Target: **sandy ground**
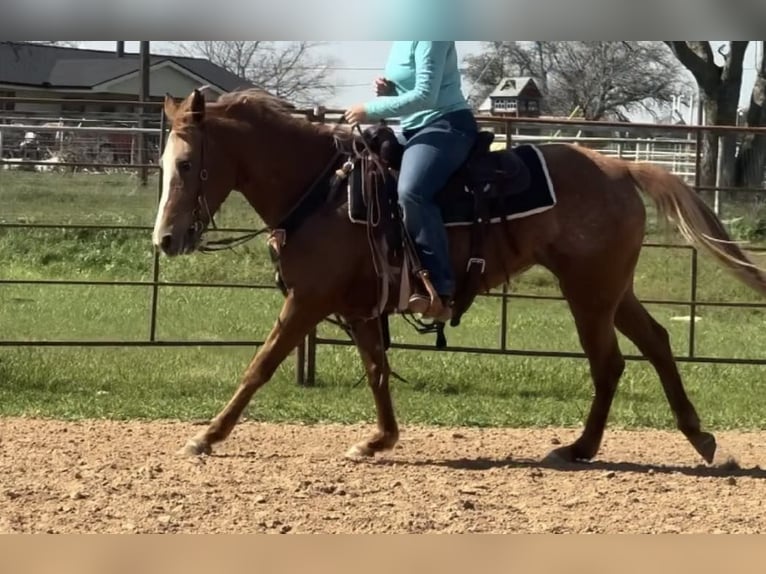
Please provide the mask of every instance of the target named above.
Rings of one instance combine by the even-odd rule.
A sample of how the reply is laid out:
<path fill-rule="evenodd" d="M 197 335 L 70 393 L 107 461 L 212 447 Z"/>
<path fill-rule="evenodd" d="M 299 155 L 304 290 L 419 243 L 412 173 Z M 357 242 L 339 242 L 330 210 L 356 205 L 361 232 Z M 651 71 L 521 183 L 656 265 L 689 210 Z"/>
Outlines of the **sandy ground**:
<path fill-rule="evenodd" d="M 576 429 L 513 430 L 403 428 L 401 442 L 395 450 L 371 462 L 354 463 L 341 457 L 346 448 L 370 432 L 366 426 L 301 426 L 242 423 L 212 457 L 182 459 L 173 454 L 197 428 L 191 424 L 93 421 L 74 423 L 3 418 L 0 422 L 0 532 L 164 532 L 263 533 L 502 532 L 564 533 L 766 532 L 766 470 L 766 433 L 719 433 L 718 438 L 738 459 L 743 469 L 725 472 L 706 468 L 678 432 L 627 432 L 608 430 L 599 458 L 591 464 L 559 469 L 537 463 L 556 445 L 574 438 Z"/>

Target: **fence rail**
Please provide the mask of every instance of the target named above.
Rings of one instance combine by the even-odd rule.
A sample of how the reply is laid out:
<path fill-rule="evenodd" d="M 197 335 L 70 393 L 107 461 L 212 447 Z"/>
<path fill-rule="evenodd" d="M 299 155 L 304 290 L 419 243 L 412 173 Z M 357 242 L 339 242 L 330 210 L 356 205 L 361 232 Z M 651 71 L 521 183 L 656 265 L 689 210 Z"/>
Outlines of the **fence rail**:
<path fill-rule="evenodd" d="M 590 147 L 605 154 L 616 155 L 630 161 L 647 161 L 658 164 L 683 177 L 698 191 L 762 194 L 763 187 L 749 189 L 704 185 L 700 181 L 701 139 L 704 129 L 720 135 L 751 133 L 766 134 L 766 130 L 720 127 L 681 126 L 564 120 L 488 117 L 479 119 L 481 126 L 496 130 L 499 145 L 564 141 Z M 257 340 L 170 340 L 157 337 L 157 309 L 162 287 L 188 288 L 276 290 L 272 284 L 160 280 L 161 257 L 156 252 L 152 258 L 151 280 L 137 281 L 33 279 L 21 278 L 0 278 L 0 285 L 19 285 L 121 287 L 144 287 L 150 289 L 150 312 L 146 338 L 137 340 L 30 340 L 12 339 L 0 340 L 0 347 L 71 347 L 78 346 L 105 347 L 256 346 L 263 343 Z M 766 302 L 705 301 L 698 297 L 698 252 L 691 246 L 648 242 L 643 245 L 649 249 L 668 249 L 687 254 L 690 259 L 688 299 L 644 299 L 643 303 L 687 307 L 689 311 L 688 352 L 677 357 L 682 362 L 733 364 L 766 364 L 766 358 L 710 357 L 698 355 L 696 347 L 696 319 L 698 309 L 705 307 L 766 309 Z M 501 301 L 500 332 L 495 347 L 449 346 L 440 352 L 560 358 L 586 358 L 583 352 L 523 349 L 509 346 L 507 310 L 512 299 L 551 301 L 565 301 L 564 297 L 511 292 L 509 285 L 504 285 L 501 290 L 481 295 Z M 0 138 L 11 130 L 23 131 L 142 135 L 150 135 L 159 139 L 158 152 L 163 148 L 166 134 L 165 121 L 158 103 L 144 103 L 145 109 L 155 109 L 155 115 L 143 114 L 159 128 L 112 127 L 95 125 L 65 126 L 40 126 L 33 117 L 20 114 L 0 115 Z M 344 346 L 353 345 L 350 340 L 319 336 L 314 331 L 296 351 L 296 379 L 300 385 L 310 385 L 316 380 L 316 348 L 327 345 Z M 0 229 L 69 229 L 150 232 L 151 227 L 144 225 L 125 225 L 19 222 L 0 220 Z M 552 128 L 589 131 L 618 130 L 622 133 L 651 131 L 654 135 L 635 138 L 611 135 L 604 137 L 521 133 L 521 128 Z M 157 163 L 102 164 L 74 161 L 60 163 L 57 167 L 77 166 L 84 167 L 114 166 L 128 169 L 159 170 Z M 333 115 L 340 117 L 342 110 L 297 110 L 311 121 L 333 121 Z M 393 342 L 392 349 L 435 351 L 435 346 Z M 46 160 L 0 160 L 0 168 L 22 163 L 30 165 L 44 164 Z M 42 98 L 22 100 L 26 103 L 56 104 L 56 100 Z M 81 100 L 87 103 L 120 104 L 112 101 Z M 247 232 L 251 228 L 233 228 L 222 231 Z M 8 120 L 28 122 L 17 125 L 1 123 Z M 628 360 L 644 360 L 641 356 L 630 355 Z M 157 201 L 161 192 L 161 182 L 158 178 Z M 5 204 L 0 185 L 0 206 Z M 11 98 L 0 98 L 0 101 L 23 101 Z M 669 137 L 660 137 L 655 134 L 675 134 Z M 77 99 L 66 103 L 79 103 Z"/>

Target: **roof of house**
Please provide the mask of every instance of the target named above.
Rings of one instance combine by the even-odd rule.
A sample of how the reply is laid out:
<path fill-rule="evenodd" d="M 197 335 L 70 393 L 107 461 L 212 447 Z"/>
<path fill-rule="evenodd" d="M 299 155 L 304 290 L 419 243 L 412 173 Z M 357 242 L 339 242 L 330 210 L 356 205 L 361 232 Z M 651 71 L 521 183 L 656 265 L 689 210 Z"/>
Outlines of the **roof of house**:
<path fill-rule="evenodd" d="M 506 77 L 502 79 L 479 107 L 480 111 L 492 111 L 492 99 L 500 97 L 518 97 L 523 89 L 531 82 L 535 83 L 534 78 L 527 76 L 522 76 L 518 77 Z"/>
<path fill-rule="evenodd" d="M 489 96 L 490 98 L 499 97 L 517 97 L 530 81 L 534 83 L 533 77 L 523 76 L 521 77 L 509 77 L 503 78 Z"/>
<path fill-rule="evenodd" d="M 0 83 L 27 86 L 54 88 L 91 88 L 108 81 L 139 71 L 140 65 L 139 54 L 127 53 L 118 58 L 115 52 L 99 50 L 87 50 L 22 42 L 0 42 Z M 169 61 L 200 77 L 206 82 L 227 92 L 245 88 L 255 87 L 252 83 L 203 58 L 150 54 L 150 66 Z"/>

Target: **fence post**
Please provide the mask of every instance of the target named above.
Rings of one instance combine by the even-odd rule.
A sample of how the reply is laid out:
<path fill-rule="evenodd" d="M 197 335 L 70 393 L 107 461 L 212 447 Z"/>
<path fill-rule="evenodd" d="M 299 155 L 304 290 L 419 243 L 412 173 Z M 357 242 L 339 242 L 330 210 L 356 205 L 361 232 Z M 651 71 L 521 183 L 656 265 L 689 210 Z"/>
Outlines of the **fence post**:
<path fill-rule="evenodd" d="M 702 98 L 700 94 L 698 101 L 697 118 L 697 123 L 698 127 L 696 133 L 695 164 L 695 190 L 698 195 L 700 193 L 701 171 L 702 154 L 703 134 L 703 117 Z"/>
<path fill-rule="evenodd" d="M 309 387 L 315 385 L 316 379 L 316 361 L 317 331 L 314 327 L 304 339 L 296 350 L 296 381 L 299 386 Z M 325 123 L 326 119 L 326 110 L 323 106 L 317 105 L 309 112 L 308 117 L 309 121 L 321 123 Z"/>
<path fill-rule="evenodd" d="M 305 370 L 306 364 L 305 356 L 306 352 L 306 340 L 303 338 L 295 350 L 296 356 L 296 382 L 298 386 L 306 386 L 306 374 Z"/>
<path fill-rule="evenodd" d="M 508 297 L 509 287 L 508 282 L 504 282 L 502 289 L 501 312 L 502 312 L 501 321 L 500 346 L 503 351 L 507 351 L 508 323 L 507 319 L 508 309 Z M 506 120 L 505 125 L 506 150 L 510 150 L 512 146 L 512 137 L 511 120 Z"/>
<path fill-rule="evenodd" d="M 724 135 L 719 135 L 717 139 L 717 144 L 718 150 L 716 166 L 716 174 L 714 196 L 714 213 L 719 217 L 721 216 L 720 209 L 720 190 L 722 177 L 724 154 L 723 144 L 724 144 Z"/>
<path fill-rule="evenodd" d="M 153 256 L 152 285 L 152 292 L 150 314 L 150 333 L 149 338 L 152 343 L 156 340 L 157 312 L 158 307 L 160 264 L 160 254 L 155 248 Z M 165 143 L 165 115 L 163 109 L 160 107 L 160 123 L 159 146 L 159 153 L 162 154 Z M 162 191 L 162 163 L 158 161 L 158 194 L 157 198 L 158 206 L 161 199 Z"/>
<path fill-rule="evenodd" d="M 690 311 L 689 322 L 689 346 L 688 355 L 692 359 L 695 355 L 696 329 L 697 292 L 698 270 L 698 253 L 696 247 L 691 246 L 692 252 L 690 276 L 690 303 L 689 307 Z M 694 186 L 696 194 L 700 193 L 703 131 L 702 126 L 702 108 L 701 103 L 698 112 L 698 118 L 697 141 L 695 153 L 695 182 Z"/>
<path fill-rule="evenodd" d="M 305 386 L 314 386 L 316 382 L 316 359 L 317 337 L 317 331 L 315 327 L 308 335 L 307 343 L 306 362 L 306 375 Z"/>
<path fill-rule="evenodd" d="M 696 323 L 697 300 L 698 280 L 698 252 L 696 248 L 692 247 L 691 269 L 690 276 L 691 281 L 690 296 L 690 314 L 689 337 L 689 358 L 695 357 Z"/>
<path fill-rule="evenodd" d="M 146 41 L 140 41 L 140 83 L 139 100 L 142 104 L 150 100 L 150 84 L 149 75 L 150 61 L 149 46 L 150 42 Z M 139 163 L 143 165 L 140 169 L 140 177 L 141 185 L 146 186 L 148 182 L 148 169 L 144 167 L 147 162 L 147 155 L 148 139 L 142 131 L 139 135 Z M 148 110 L 144 105 L 140 105 L 138 127 L 145 128 L 145 116 Z"/>
<path fill-rule="evenodd" d="M 317 329 L 315 326 L 310 332 L 307 338 L 306 374 L 305 386 L 314 386 L 316 382 L 316 362 L 317 340 Z M 323 124 L 326 123 L 326 109 L 322 106 L 316 105 L 314 111 L 315 117 L 318 122 Z"/>

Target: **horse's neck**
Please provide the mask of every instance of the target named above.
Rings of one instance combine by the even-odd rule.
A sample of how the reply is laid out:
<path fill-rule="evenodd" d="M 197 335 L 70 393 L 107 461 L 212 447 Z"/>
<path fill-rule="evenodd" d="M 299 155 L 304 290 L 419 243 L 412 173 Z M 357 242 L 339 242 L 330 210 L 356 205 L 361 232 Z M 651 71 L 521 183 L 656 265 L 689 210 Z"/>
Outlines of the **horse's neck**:
<path fill-rule="evenodd" d="M 315 131 L 292 128 L 283 135 L 276 137 L 263 149 L 250 152 L 243 159 L 241 164 L 246 172 L 239 190 L 256 210 L 267 225 L 276 226 L 286 217 L 325 169 L 335 153 L 334 141 L 331 135 Z M 257 134 L 253 133 L 250 137 L 256 142 Z"/>

